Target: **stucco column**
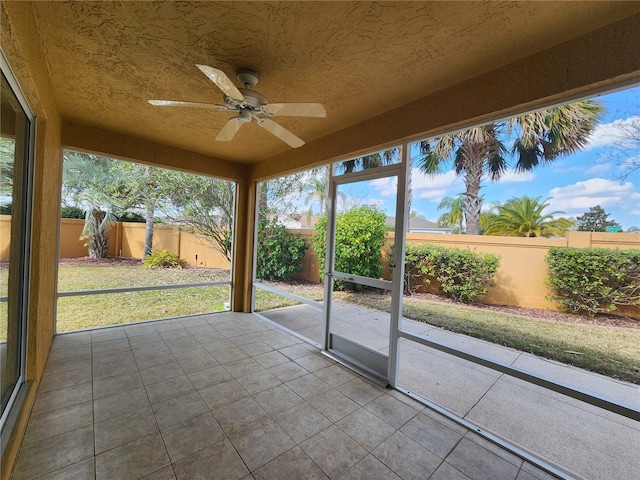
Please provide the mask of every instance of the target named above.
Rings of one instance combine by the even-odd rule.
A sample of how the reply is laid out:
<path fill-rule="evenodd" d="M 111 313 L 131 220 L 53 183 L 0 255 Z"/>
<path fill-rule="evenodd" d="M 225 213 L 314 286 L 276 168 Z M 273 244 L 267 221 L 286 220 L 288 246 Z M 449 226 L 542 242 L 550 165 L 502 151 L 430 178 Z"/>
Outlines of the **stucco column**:
<path fill-rule="evenodd" d="M 235 312 L 249 312 L 251 308 L 251 296 L 253 273 L 254 225 L 256 198 L 256 183 L 245 179 L 237 183 L 235 222 L 235 228 L 233 240 L 233 261 L 232 280 L 233 290 L 231 306 L 231 310 Z"/>

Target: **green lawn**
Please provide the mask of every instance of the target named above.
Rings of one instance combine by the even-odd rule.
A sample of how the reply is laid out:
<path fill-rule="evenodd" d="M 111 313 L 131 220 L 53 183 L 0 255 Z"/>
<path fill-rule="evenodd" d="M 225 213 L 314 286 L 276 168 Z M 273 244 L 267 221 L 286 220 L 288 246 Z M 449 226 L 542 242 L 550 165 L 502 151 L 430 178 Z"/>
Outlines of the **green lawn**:
<path fill-rule="evenodd" d="M 616 378 L 640 384 L 640 329 L 623 328 L 567 323 L 505 314 L 459 304 L 437 303 L 407 297 L 403 298 L 403 316 L 446 329 L 555 360 Z M 357 295 L 343 293 L 338 295 L 343 300 L 384 311 L 389 311 L 388 296 L 381 296 L 373 294 Z"/>

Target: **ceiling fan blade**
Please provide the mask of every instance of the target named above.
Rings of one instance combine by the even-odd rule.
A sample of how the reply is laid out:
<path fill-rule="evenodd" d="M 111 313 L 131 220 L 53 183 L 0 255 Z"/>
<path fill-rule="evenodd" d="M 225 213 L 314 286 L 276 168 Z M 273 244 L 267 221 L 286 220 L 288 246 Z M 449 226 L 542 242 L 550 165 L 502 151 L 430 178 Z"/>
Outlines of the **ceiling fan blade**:
<path fill-rule="evenodd" d="M 322 104 L 318 103 L 271 103 L 263 106 L 262 108 L 263 112 L 270 115 L 289 116 L 315 117 L 319 117 L 323 118 L 326 117 L 326 111 Z"/>
<path fill-rule="evenodd" d="M 196 65 L 210 80 L 220 88 L 225 95 L 242 103 L 245 99 L 243 95 L 225 73 L 218 69 L 204 65 Z"/>
<path fill-rule="evenodd" d="M 228 110 L 228 107 L 221 105 L 205 103 L 193 102 L 178 101 L 166 100 L 157 100 L 147 100 L 149 104 L 157 106 L 165 106 L 186 107 L 190 107 L 210 109 Z"/>
<path fill-rule="evenodd" d="M 257 121 L 258 125 L 262 127 L 286 143 L 293 148 L 297 148 L 302 146 L 305 142 L 295 135 L 280 125 L 273 121 L 266 118 L 262 118 Z"/>
<path fill-rule="evenodd" d="M 216 141 L 228 141 L 232 140 L 240 128 L 243 122 L 238 117 L 234 117 L 230 119 L 220 131 L 216 138 Z"/>

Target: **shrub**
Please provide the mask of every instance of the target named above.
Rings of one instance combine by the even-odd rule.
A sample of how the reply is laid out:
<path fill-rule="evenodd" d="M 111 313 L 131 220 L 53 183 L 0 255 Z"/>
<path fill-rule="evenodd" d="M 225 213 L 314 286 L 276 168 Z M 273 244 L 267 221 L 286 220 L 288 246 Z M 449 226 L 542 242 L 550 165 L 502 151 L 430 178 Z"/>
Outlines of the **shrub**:
<path fill-rule="evenodd" d="M 138 213 L 134 212 L 123 212 L 122 214 L 118 216 L 118 221 L 121 222 L 142 223 L 146 223 L 146 220 L 144 216 Z"/>
<path fill-rule="evenodd" d="M 289 280 L 294 273 L 302 270 L 301 261 L 308 246 L 302 234 L 294 234 L 286 230 L 285 226 L 273 220 L 268 222 L 260 222 L 258 228 L 258 237 L 256 274 L 258 279 L 273 280 Z"/>
<path fill-rule="evenodd" d="M 186 260 L 180 258 L 178 254 L 173 253 L 166 249 L 152 251 L 145 259 L 143 265 L 146 269 L 163 268 L 183 268 L 187 264 Z"/>
<path fill-rule="evenodd" d="M 558 303 L 565 311 L 578 314 L 584 313 L 590 316 L 600 313 L 615 311 L 618 306 L 640 306 L 640 250 L 628 250 L 592 248 L 555 247 L 550 249 L 546 258 L 549 276 L 547 284 L 551 290 L 550 299 Z"/>
<path fill-rule="evenodd" d="M 0 204 L 0 215 L 11 215 L 11 210 L 12 204 L 10 203 L 6 204 Z"/>
<path fill-rule="evenodd" d="M 375 278 L 382 277 L 381 254 L 381 249 L 385 241 L 385 214 L 370 206 L 361 206 L 349 210 L 336 216 L 336 237 L 335 270 L 341 272 Z M 327 217 L 323 216 L 316 225 L 316 232 L 313 237 L 313 247 L 318 259 L 320 279 L 324 277 L 326 242 Z M 335 289 L 363 289 L 363 286 L 335 281 Z"/>
<path fill-rule="evenodd" d="M 61 218 L 72 219 L 85 219 L 85 211 L 79 207 L 73 206 L 63 206 L 61 209 Z"/>
<path fill-rule="evenodd" d="M 474 302 L 479 296 L 487 294 L 489 287 L 493 286 L 493 279 L 500 262 L 499 255 L 488 253 L 480 253 L 468 250 L 429 245 L 407 245 L 405 255 L 405 288 L 409 293 L 416 290 L 415 279 L 422 276 L 424 282 L 430 283 L 433 278 L 440 283 L 440 290 L 452 299 L 466 303 Z"/>

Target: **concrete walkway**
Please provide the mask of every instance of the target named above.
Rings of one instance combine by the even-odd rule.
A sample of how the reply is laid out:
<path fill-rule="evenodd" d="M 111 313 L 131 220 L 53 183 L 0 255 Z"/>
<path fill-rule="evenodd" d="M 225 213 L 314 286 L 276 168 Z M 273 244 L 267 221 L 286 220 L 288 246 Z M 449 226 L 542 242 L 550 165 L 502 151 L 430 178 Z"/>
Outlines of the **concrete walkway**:
<path fill-rule="evenodd" d="M 640 423 L 458 358 L 402 339 L 400 346 L 399 385 L 494 433 L 540 458 L 579 478 L 618 480 L 640 479 Z M 636 407 L 640 407 L 640 387 L 635 385 L 538 357 L 534 355 L 451 332 L 403 318 L 404 329 L 470 352 L 521 368 L 587 391 L 593 392 Z M 389 314 L 345 303 L 334 303 L 332 330 L 379 351 L 388 353 Z M 322 312 L 310 306 L 302 305 L 261 312 L 265 317 L 317 343 L 321 342 L 323 326 Z"/>

